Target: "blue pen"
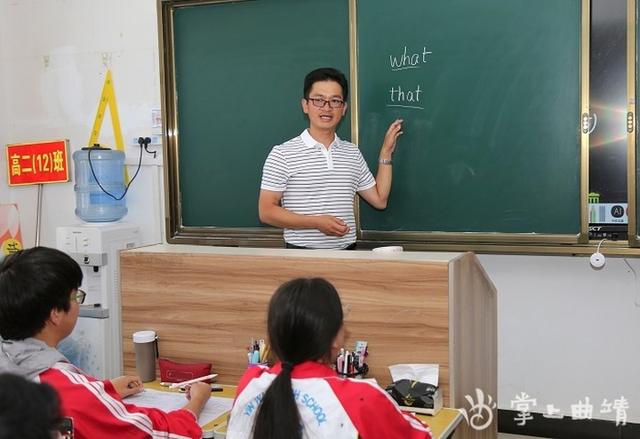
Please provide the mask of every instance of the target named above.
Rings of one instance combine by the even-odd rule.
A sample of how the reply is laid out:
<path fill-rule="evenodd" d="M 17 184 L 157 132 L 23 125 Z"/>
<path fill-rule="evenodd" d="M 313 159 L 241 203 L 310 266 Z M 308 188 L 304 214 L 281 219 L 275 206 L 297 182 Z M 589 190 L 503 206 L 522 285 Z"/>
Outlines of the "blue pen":
<path fill-rule="evenodd" d="M 253 364 L 257 364 L 261 361 L 260 360 L 259 350 L 254 350 L 252 354 L 251 363 Z"/>

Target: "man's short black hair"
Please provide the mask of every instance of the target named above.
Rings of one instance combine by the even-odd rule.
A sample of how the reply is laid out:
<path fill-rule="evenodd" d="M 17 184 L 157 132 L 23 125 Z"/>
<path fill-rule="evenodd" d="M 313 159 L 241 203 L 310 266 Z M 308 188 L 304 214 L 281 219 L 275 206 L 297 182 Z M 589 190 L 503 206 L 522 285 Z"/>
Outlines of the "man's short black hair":
<path fill-rule="evenodd" d="M 20 340 L 32 337 L 42 330 L 53 309 L 68 311 L 70 307 L 70 293 L 81 285 L 83 276 L 79 265 L 68 255 L 58 250 L 45 247 L 36 247 L 19 251 L 5 258 L 0 267 L 0 336 L 6 340 Z"/>
<path fill-rule="evenodd" d="M 346 101 L 348 97 L 348 82 L 344 74 L 335 68 L 324 67 L 312 71 L 307 74 L 304 81 L 303 98 L 309 98 L 310 91 L 314 83 L 322 81 L 332 81 L 336 82 L 341 86 L 343 94 L 342 98 Z"/>

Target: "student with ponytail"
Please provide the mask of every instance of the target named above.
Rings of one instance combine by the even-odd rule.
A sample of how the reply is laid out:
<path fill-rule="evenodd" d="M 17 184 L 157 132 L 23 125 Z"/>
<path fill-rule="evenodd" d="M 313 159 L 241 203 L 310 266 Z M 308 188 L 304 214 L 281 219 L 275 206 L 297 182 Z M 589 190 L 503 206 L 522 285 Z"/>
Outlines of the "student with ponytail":
<path fill-rule="evenodd" d="M 326 280 L 319 278 L 290 280 L 278 288 L 270 301 L 267 322 L 269 339 L 272 351 L 279 360 L 272 368 L 257 366 L 249 368 L 241 379 L 227 429 L 227 439 L 290 439 L 341 438 L 431 439 L 430 429 L 413 416 L 400 411 L 394 401 L 377 385 L 361 380 L 340 378 L 330 366 L 344 340 L 342 305 L 336 289 Z"/>

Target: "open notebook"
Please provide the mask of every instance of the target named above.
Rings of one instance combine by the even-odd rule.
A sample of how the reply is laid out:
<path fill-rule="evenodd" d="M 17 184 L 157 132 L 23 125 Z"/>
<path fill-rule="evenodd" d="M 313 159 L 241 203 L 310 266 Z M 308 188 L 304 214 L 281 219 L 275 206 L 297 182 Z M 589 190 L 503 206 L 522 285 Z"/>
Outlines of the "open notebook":
<path fill-rule="evenodd" d="M 162 409 L 164 411 L 170 411 L 179 409 L 185 405 L 187 401 L 184 393 L 168 392 L 150 389 L 146 389 L 143 392 L 126 398 L 125 402 L 144 407 L 150 407 Z M 208 401 L 198 419 L 199 426 L 202 426 L 214 420 L 225 413 L 231 410 L 233 399 L 229 398 L 211 396 Z"/>

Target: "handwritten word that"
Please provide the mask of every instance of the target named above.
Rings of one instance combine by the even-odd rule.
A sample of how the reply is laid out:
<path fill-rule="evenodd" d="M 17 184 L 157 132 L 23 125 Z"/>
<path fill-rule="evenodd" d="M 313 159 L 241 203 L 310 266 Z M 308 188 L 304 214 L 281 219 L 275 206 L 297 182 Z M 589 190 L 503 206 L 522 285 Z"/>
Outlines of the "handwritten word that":
<path fill-rule="evenodd" d="M 430 50 L 429 52 L 425 46 L 421 52 L 408 53 L 407 46 L 404 46 L 404 50 L 402 54 L 397 57 L 389 54 L 389 58 L 390 64 L 392 71 L 395 71 L 407 69 L 412 69 L 419 68 L 421 64 L 427 63 L 427 56 L 433 53 Z"/>
<path fill-rule="evenodd" d="M 422 90 L 419 84 L 415 89 L 407 90 L 403 89 L 399 84 L 397 87 L 393 87 L 389 90 L 390 96 L 390 100 L 391 104 L 387 104 L 387 106 L 394 107 L 401 107 L 410 108 L 423 109 L 423 107 L 419 105 L 420 101 L 420 94 Z"/>

